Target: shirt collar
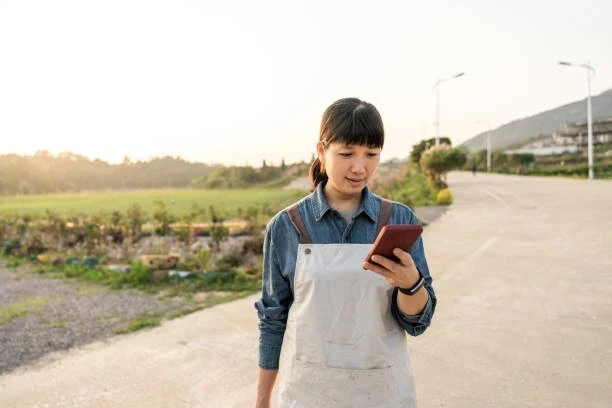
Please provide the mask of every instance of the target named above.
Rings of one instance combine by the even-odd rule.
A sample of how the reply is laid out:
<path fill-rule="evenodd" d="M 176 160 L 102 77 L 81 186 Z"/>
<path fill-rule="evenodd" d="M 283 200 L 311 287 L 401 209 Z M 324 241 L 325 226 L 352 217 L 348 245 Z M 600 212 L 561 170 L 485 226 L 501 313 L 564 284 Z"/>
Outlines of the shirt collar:
<path fill-rule="evenodd" d="M 380 206 L 376 197 L 366 185 L 362 192 L 362 200 L 358 208 L 355 216 L 365 213 L 372 222 L 376 222 L 380 211 Z M 322 181 L 316 188 L 313 193 L 313 215 L 316 221 L 320 222 L 327 212 L 328 212 L 332 209 L 326 200 L 323 190 L 327 181 Z"/>

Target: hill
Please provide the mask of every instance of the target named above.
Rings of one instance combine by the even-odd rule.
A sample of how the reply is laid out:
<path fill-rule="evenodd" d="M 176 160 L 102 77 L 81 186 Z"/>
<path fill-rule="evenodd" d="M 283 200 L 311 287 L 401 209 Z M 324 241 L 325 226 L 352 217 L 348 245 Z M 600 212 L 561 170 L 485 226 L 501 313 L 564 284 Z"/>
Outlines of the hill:
<path fill-rule="evenodd" d="M 549 135 L 563 128 L 566 123 L 577 122 L 584 122 L 586 118 L 586 98 L 529 117 L 512 121 L 491 131 L 492 149 L 500 149 L 522 145 L 531 139 L 544 135 Z M 594 121 L 612 117 L 612 88 L 592 98 L 592 116 Z M 471 152 L 477 151 L 486 148 L 486 131 L 477 135 L 461 144 Z"/>
<path fill-rule="evenodd" d="M 70 152 L 63 152 L 55 156 L 47 151 L 40 151 L 31 156 L 21 156 L 14 154 L 0 155 L 0 195 L 29 194 L 42 194 L 68 192 L 154 188 L 217 188 L 278 187 L 288 184 L 291 180 L 301 174 L 307 174 L 308 164 L 302 163 L 285 165 L 284 159 L 280 166 L 263 165 L 260 169 L 247 166 L 225 166 L 218 164 L 192 163 L 178 157 L 167 156 L 154 158 L 146 162 L 132 162 L 127 159 L 121 164 L 110 164 L 98 159 L 92 160 Z"/>

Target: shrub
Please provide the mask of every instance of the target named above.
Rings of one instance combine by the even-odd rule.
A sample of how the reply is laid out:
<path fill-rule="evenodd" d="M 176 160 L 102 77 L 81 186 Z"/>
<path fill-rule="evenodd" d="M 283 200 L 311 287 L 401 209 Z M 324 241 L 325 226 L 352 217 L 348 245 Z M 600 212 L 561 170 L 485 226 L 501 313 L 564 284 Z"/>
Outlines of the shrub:
<path fill-rule="evenodd" d="M 176 221 L 176 217 L 169 211 L 168 204 L 167 202 L 159 200 L 154 201 L 155 209 L 153 214 L 153 218 L 157 224 L 155 231 L 155 233 L 161 236 L 166 236 L 170 234 L 171 230 L 170 224 Z"/>
<path fill-rule="evenodd" d="M 251 253 L 257 255 L 262 255 L 263 253 L 264 237 L 261 233 L 257 235 L 253 236 L 244 241 L 242 249 L 242 254 L 245 255 Z"/>
<path fill-rule="evenodd" d="M 245 291 L 258 290 L 261 288 L 261 281 L 248 276 L 233 270 L 228 272 L 210 272 L 201 276 L 201 282 L 204 284 L 200 287 L 205 290 Z"/>
<path fill-rule="evenodd" d="M 436 196 L 436 204 L 441 205 L 449 205 L 453 202 L 453 197 L 451 191 L 447 188 L 439 191 Z"/>
<path fill-rule="evenodd" d="M 211 258 L 211 254 L 210 250 L 206 249 L 202 249 L 198 251 L 193 255 L 193 260 L 196 266 L 199 270 L 205 270 L 207 266 L 207 265 Z"/>
<path fill-rule="evenodd" d="M 126 275 L 125 280 L 130 283 L 134 285 L 141 285 L 147 283 L 151 283 L 153 275 L 151 270 L 143 265 L 141 262 L 137 262 L 131 265 L 130 272 Z"/>
<path fill-rule="evenodd" d="M 422 206 L 430 205 L 434 203 L 435 199 L 435 191 L 431 182 L 430 183 L 425 175 L 419 172 L 414 171 L 412 172 L 406 172 L 399 177 L 390 179 L 384 182 L 375 188 L 375 192 L 379 195 L 392 200 L 400 202 L 412 208 Z"/>
<path fill-rule="evenodd" d="M 86 268 L 81 265 L 77 264 L 69 264 L 64 267 L 64 276 L 67 278 L 73 278 L 80 277 L 86 274 L 87 270 Z"/>
<path fill-rule="evenodd" d="M 225 272 L 230 271 L 237 267 L 241 265 L 243 260 L 243 256 L 239 252 L 233 251 L 226 254 L 219 258 L 215 265 L 211 270 L 219 272 Z"/>

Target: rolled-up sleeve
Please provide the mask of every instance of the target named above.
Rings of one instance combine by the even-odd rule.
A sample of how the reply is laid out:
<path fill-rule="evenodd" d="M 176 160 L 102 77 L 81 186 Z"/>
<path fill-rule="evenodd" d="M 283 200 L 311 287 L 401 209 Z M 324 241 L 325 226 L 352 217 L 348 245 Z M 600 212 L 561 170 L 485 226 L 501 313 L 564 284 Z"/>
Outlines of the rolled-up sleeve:
<path fill-rule="evenodd" d="M 392 313 L 400 325 L 412 336 L 417 336 L 423 333 L 430 325 L 435 307 L 436 299 L 432 298 L 431 294 L 422 312 L 417 315 L 407 315 L 400 310 L 397 301 L 398 291 L 396 287 L 393 293 Z"/>
<path fill-rule="evenodd" d="M 282 268 L 279 262 L 274 236 L 274 226 L 278 219 L 273 219 L 267 227 L 264 243 L 262 287 L 262 298 L 254 304 L 260 321 L 259 326 L 260 335 L 259 340 L 259 367 L 267 369 L 277 369 L 279 365 L 280 352 L 287 321 L 288 311 L 293 299 L 292 292 L 289 281 L 282 275 Z"/>
<path fill-rule="evenodd" d="M 428 291 L 429 298 L 422 312 L 417 315 L 408 315 L 402 312 L 399 308 L 397 300 L 398 292 L 397 288 L 394 289 L 392 297 L 391 310 L 392 314 L 397 322 L 412 336 L 417 336 L 423 333 L 431 323 L 432 318 L 436 307 L 437 300 L 435 292 L 432 285 L 433 280 L 430 274 L 425 256 L 422 236 L 415 243 L 411 249 L 410 253 L 420 274 L 425 280 L 424 288 Z"/>

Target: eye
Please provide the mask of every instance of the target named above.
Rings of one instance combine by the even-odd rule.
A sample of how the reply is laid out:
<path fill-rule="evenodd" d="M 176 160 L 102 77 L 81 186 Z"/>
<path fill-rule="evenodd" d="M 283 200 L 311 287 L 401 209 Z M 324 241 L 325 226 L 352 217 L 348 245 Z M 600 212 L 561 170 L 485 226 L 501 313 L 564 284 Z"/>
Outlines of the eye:
<path fill-rule="evenodd" d="M 368 157 L 369 157 L 373 158 L 378 156 L 380 154 L 377 152 L 369 152 L 367 153 Z"/>
<path fill-rule="evenodd" d="M 339 153 L 340 156 L 345 157 L 347 158 L 352 156 L 352 153 L 348 152 L 343 152 Z"/>

